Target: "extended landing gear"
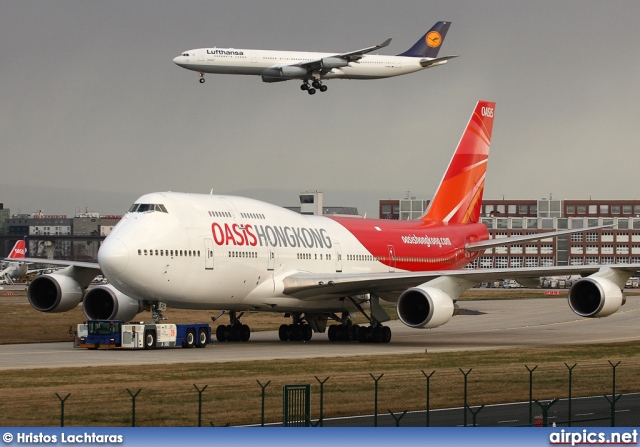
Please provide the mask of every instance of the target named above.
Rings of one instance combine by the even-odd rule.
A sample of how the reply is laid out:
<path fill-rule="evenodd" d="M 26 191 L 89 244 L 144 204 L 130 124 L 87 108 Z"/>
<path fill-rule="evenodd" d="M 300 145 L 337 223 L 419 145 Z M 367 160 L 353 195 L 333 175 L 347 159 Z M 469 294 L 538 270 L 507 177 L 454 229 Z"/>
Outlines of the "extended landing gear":
<path fill-rule="evenodd" d="M 226 342 L 224 341 L 233 342 L 240 341 L 245 342 L 250 339 L 251 331 L 249 326 L 241 323 L 239 319 L 243 315 L 242 313 L 238 316 L 235 311 L 229 311 L 230 321 L 230 325 L 219 325 L 216 330 L 216 339 L 220 342 Z M 213 322 L 218 319 L 222 314 L 216 318 L 212 317 Z"/>
<path fill-rule="evenodd" d="M 345 342 L 352 341 L 357 341 L 361 343 L 389 343 L 392 336 L 390 328 L 377 323 L 376 325 L 362 326 L 353 323 L 349 320 L 346 324 L 332 325 L 328 327 L 328 337 L 331 342 L 336 342 L 341 341 Z"/>
<path fill-rule="evenodd" d="M 282 324 L 279 329 L 278 333 L 280 341 L 307 341 L 311 340 L 313 333 L 312 327 L 303 320 L 299 314 L 294 314 L 293 317 L 294 321 L 293 324 Z"/>
<path fill-rule="evenodd" d="M 382 322 L 391 320 L 379 303 L 379 297 L 371 293 L 369 301 L 371 311 L 371 315 L 367 315 L 359 302 L 352 298 L 348 297 L 356 307 L 369 321 L 369 326 L 361 326 L 352 323 L 347 313 L 343 314 L 339 325 L 333 325 L 328 328 L 328 337 L 331 342 L 342 341 L 357 341 L 361 343 L 390 343 L 392 335 L 390 328 L 382 325 Z"/>
<path fill-rule="evenodd" d="M 328 89 L 328 87 L 318 80 L 315 80 L 309 85 L 308 81 L 304 81 L 302 85 L 300 86 L 301 90 L 305 91 L 306 90 L 309 95 L 313 95 L 316 93 L 316 89 L 321 91 L 322 92 L 326 92 Z"/>
<path fill-rule="evenodd" d="M 204 83 L 205 82 L 204 73 L 202 72 L 198 72 L 198 73 L 200 77 L 199 81 L 200 83 Z"/>

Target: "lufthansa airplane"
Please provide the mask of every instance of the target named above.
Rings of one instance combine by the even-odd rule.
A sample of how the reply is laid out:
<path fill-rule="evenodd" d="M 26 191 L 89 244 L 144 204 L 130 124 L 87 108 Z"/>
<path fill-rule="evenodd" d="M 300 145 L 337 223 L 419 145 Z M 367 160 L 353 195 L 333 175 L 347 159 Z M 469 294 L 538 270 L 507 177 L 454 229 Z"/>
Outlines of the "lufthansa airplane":
<path fill-rule="evenodd" d="M 587 276 L 573 283 L 568 299 L 570 308 L 581 317 L 604 317 L 616 312 L 624 303 L 622 290 L 628 278 L 639 269 L 640 265 L 578 266 L 495 269 L 463 269 L 486 249 L 580 231 L 569 230 L 490 239 L 486 226 L 480 222 L 480 213 L 496 103 L 478 102 L 426 214 L 418 220 L 402 221 L 302 215 L 277 206 L 243 197 L 167 192 L 150 193 L 139 198 L 105 239 L 98 253 L 98 264 L 60 261 L 67 268 L 34 278 L 27 292 L 32 307 L 43 312 L 65 312 L 81 303 L 88 318 L 129 320 L 145 309 L 151 310 L 158 321 L 167 307 L 221 311 L 229 314 L 230 324 L 217 326 L 216 334 L 218 341 L 248 341 L 251 329 L 239 320 L 245 312 L 282 313 L 293 321 L 280 327 L 280 340 L 310 340 L 314 332 L 327 333 L 330 341 L 390 342 L 392 330 L 382 324 L 390 319 L 380 303 L 380 299 L 395 302 L 399 319 L 410 328 L 435 328 L 448 322 L 456 312 L 456 300 L 463 291 L 483 282 L 512 277 L 524 285 L 540 284 L 539 277 L 576 274 Z M 111 283 L 86 289 L 93 278 L 101 272 Z M 365 315 L 370 325 L 352 325 L 351 318 L 357 311 Z"/>
<path fill-rule="evenodd" d="M 345 53 L 325 53 L 223 48 L 205 48 L 186 51 L 172 60 L 181 67 L 200 73 L 200 83 L 205 83 L 204 74 L 211 73 L 261 76 L 263 81 L 269 83 L 297 79 L 302 81 L 301 88 L 312 95 L 318 90 L 325 92 L 328 87 L 322 83 L 326 79 L 377 79 L 402 75 L 443 64 L 456 56 L 437 57 L 439 51 L 451 22 L 438 22 L 408 50 L 396 56 L 390 55 L 368 55 L 372 52 L 390 44 L 390 38 L 378 45 Z"/>

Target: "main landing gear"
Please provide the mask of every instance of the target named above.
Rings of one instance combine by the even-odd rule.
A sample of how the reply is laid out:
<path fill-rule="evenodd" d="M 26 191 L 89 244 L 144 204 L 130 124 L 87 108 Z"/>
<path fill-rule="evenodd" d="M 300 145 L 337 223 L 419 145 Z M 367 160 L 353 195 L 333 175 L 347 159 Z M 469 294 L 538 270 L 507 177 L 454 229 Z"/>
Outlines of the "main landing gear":
<path fill-rule="evenodd" d="M 328 337 L 330 342 L 342 342 L 357 341 L 361 343 L 389 343 L 392 336 L 390 328 L 369 317 L 361 309 L 361 311 L 370 321 L 370 326 L 361 326 L 357 324 L 353 324 L 348 315 L 343 313 L 340 324 L 328 326 Z"/>
<path fill-rule="evenodd" d="M 240 317 L 244 314 L 236 315 L 235 311 L 229 311 L 230 321 L 230 325 L 219 325 L 216 330 L 216 339 L 220 342 L 226 342 L 224 341 L 233 342 L 240 341 L 245 342 L 249 340 L 250 338 L 251 331 L 249 326 L 240 322 Z M 222 315 L 222 313 L 217 317 L 211 317 L 214 322 Z"/>
<path fill-rule="evenodd" d="M 281 341 L 307 341 L 311 340 L 313 333 L 312 327 L 303 320 L 300 314 L 292 314 L 293 320 L 293 324 L 282 324 L 279 328 L 278 334 Z"/>
<path fill-rule="evenodd" d="M 301 90 L 305 91 L 306 90 L 309 95 L 313 95 L 316 93 L 316 89 L 321 91 L 322 92 L 326 92 L 328 89 L 328 87 L 318 80 L 315 80 L 309 85 L 308 81 L 304 81 L 302 85 L 300 86 Z"/>

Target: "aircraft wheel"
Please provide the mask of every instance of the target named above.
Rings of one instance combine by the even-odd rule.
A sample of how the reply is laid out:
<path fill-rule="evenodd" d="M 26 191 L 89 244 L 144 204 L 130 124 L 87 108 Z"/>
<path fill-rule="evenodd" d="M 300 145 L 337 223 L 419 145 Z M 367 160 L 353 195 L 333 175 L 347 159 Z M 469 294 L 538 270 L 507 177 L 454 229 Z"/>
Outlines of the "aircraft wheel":
<path fill-rule="evenodd" d="M 282 324 L 279 328 L 278 335 L 279 333 L 279 339 L 282 341 L 287 341 L 289 340 L 288 333 L 288 329 L 286 324 Z"/>
<path fill-rule="evenodd" d="M 316 91 L 314 88 L 310 88 L 306 91 L 310 94 L 308 95 L 313 95 L 317 92 Z"/>
<path fill-rule="evenodd" d="M 383 336 L 382 337 L 382 342 L 385 343 L 389 343 L 391 340 L 392 335 L 391 330 L 388 326 L 384 326 L 382 329 Z"/>
<path fill-rule="evenodd" d="M 371 339 L 373 343 L 381 343 L 383 338 L 383 332 L 381 326 L 377 326 L 373 328 L 372 333 Z"/>
<path fill-rule="evenodd" d="M 238 341 L 238 335 L 235 326 L 231 325 L 227 325 L 226 327 L 225 325 L 225 333 L 227 341 L 233 342 Z"/>
<path fill-rule="evenodd" d="M 334 342 L 338 340 L 338 326 L 336 325 L 330 325 L 328 331 L 328 337 L 331 342 Z"/>
<path fill-rule="evenodd" d="M 288 325 L 288 332 L 289 340 L 294 341 L 300 341 L 302 338 L 301 328 L 300 325 L 294 324 L 290 324 L 292 325 Z"/>
<path fill-rule="evenodd" d="M 251 333 L 250 328 L 248 325 L 244 324 L 239 328 L 240 330 L 240 340 L 244 342 L 245 342 L 249 341 Z"/>
<path fill-rule="evenodd" d="M 326 92 L 328 89 L 329 88 L 325 85 L 321 85 L 319 88 L 321 92 Z"/>
<path fill-rule="evenodd" d="M 357 341 L 358 339 L 358 335 L 360 326 L 357 324 L 355 324 L 350 327 L 350 340 L 353 341 Z"/>
<path fill-rule="evenodd" d="M 216 330 L 216 338 L 219 342 L 223 342 L 227 341 L 226 332 L 226 327 L 223 325 L 219 325 Z"/>
<path fill-rule="evenodd" d="M 204 83 L 205 81 L 205 79 L 204 78 L 200 78 L 199 81 L 200 83 Z"/>
<path fill-rule="evenodd" d="M 317 89 L 321 88 L 321 85 L 319 81 L 315 80 L 312 82 L 312 86 Z"/>
<path fill-rule="evenodd" d="M 366 343 L 367 342 L 367 338 L 368 328 L 363 326 L 364 327 L 359 327 L 357 335 L 357 338 L 358 342 L 362 343 Z"/>
<path fill-rule="evenodd" d="M 300 87 L 300 89 L 304 91 L 309 89 L 309 85 L 307 83 L 303 83 Z"/>
<path fill-rule="evenodd" d="M 313 333 L 312 327 L 307 324 L 306 324 L 302 326 L 302 340 L 305 341 L 310 341 L 312 337 Z"/>
<path fill-rule="evenodd" d="M 208 333 L 206 329 L 204 328 L 200 328 L 198 335 L 198 339 L 199 343 L 195 347 L 202 348 L 206 347 L 209 341 L 208 338 Z"/>
<path fill-rule="evenodd" d="M 186 348 L 192 348 L 196 345 L 196 340 L 195 331 L 191 329 L 189 329 L 186 334 L 185 342 L 184 343 L 183 347 Z"/>

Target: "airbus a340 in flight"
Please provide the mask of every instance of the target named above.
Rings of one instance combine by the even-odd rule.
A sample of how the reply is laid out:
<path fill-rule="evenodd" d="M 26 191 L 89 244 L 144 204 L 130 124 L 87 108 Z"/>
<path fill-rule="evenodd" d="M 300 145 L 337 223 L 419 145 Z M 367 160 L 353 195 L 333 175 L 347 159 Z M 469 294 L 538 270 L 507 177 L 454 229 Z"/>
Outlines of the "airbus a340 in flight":
<path fill-rule="evenodd" d="M 203 48 L 186 51 L 172 60 L 181 67 L 199 72 L 201 84 L 205 82 L 204 73 L 251 75 L 261 76 L 263 81 L 270 83 L 295 79 L 302 80 L 301 89 L 312 95 L 318 90 L 325 92 L 328 87 L 322 83 L 326 79 L 376 79 L 397 76 L 415 72 L 442 64 L 457 56 L 437 57 L 451 22 L 436 22 L 431 29 L 408 50 L 398 55 L 370 55 L 371 52 L 387 46 L 391 41 L 390 37 L 381 44 L 358 50 L 342 53 L 326 53 L 225 48 Z"/>
<path fill-rule="evenodd" d="M 104 241 L 98 253 L 98 264 L 60 261 L 67 268 L 35 278 L 27 291 L 31 306 L 42 312 L 62 312 L 74 308 L 82 301 L 85 314 L 91 319 L 130 319 L 147 307 L 157 315 L 167 307 L 225 311 L 230 315 L 230 325 L 219 325 L 215 333 L 219 341 L 247 341 L 250 336 L 250 327 L 240 322 L 241 314 L 249 311 L 283 313 L 294 320 L 280 327 L 280 340 L 309 340 L 314 332 L 328 332 L 329 340 L 390 342 L 392 330 L 382 324 L 390 319 L 380 304 L 380 298 L 396 303 L 398 316 L 405 325 L 416 329 L 437 327 L 449 321 L 455 313 L 455 301 L 463 291 L 482 282 L 512 277 L 524 284 L 538 283 L 541 276 L 578 274 L 589 275 L 573 283 L 568 300 L 573 312 L 584 317 L 604 317 L 616 312 L 624 302 L 622 287 L 640 265 L 579 266 L 499 269 L 462 269 L 486 249 L 585 230 L 568 230 L 490 240 L 487 228 L 479 220 L 495 110 L 494 102 L 478 102 L 425 217 L 417 220 L 403 221 L 301 215 L 277 206 L 246 198 L 231 196 L 162 192 L 140 196 Z M 369 326 L 351 325 L 351 315 L 360 311 L 369 319 Z M 86 289 L 92 279 L 101 272 L 111 283 Z M 327 326 L 331 319 L 338 324 Z"/>

